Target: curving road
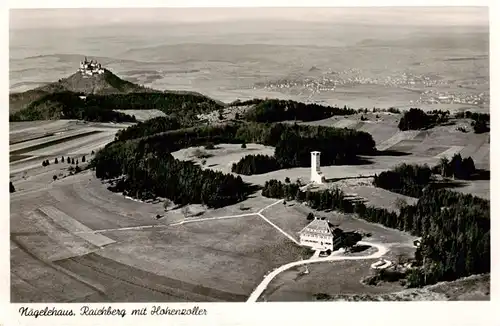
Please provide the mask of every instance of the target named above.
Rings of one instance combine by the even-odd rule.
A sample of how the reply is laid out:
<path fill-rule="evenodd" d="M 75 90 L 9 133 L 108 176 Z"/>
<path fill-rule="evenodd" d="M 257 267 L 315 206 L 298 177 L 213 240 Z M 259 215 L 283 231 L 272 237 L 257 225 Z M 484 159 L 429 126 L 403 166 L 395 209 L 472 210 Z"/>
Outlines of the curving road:
<path fill-rule="evenodd" d="M 374 259 L 382 257 L 388 251 L 387 247 L 381 244 L 359 241 L 358 244 L 371 246 L 377 248 L 377 252 L 370 255 L 364 256 L 338 256 L 339 252 L 334 253 L 328 257 L 320 258 L 311 258 L 306 260 L 302 260 L 290 263 L 283 265 L 269 273 L 263 280 L 256 288 L 247 300 L 247 302 L 256 302 L 261 295 L 273 279 L 280 273 L 284 271 L 294 267 L 313 263 L 326 262 L 345 260 L 353 260 Z"/>

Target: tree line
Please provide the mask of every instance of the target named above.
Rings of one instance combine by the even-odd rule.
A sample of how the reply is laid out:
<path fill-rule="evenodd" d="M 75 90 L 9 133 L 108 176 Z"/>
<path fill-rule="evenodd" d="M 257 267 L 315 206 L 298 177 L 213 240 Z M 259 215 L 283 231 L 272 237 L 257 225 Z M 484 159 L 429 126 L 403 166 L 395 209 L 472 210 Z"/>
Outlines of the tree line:
<path fill-rule="evenodd" d="M 328 127 L 320 127 L 301 125 L 278 124 L 271 127 L 270 132 L 263 131 L 261 140 L 264 145 L 276 146 L 274 156 L 252 155 L 247 155 L 237 163 L 233 165 L 233 172 L 249 175 L 264 173 L 279 169 L 310 166 L 310 151 L 321 151 L 322 164 L 327 165 L 354 164 L 360 162 L 359 155 L 372 154 L 375 150 L 375 144 L 370 134 L 350 129 L 344 129 Z M 252 141 L 254 133 L 248 130 L 240 130 L 236 133 L 247 142 Z M 257 125 L 247 125 L 243 129 Z"/>
<path fill-rule="evenodd" d="M 471 179 L 476 173 L 475 163 L 471 157 L 463 159 L 459 153 L 453 156 L 451 160 L 445 157 L 441 158 L 440 163 L 431 169 L 427 165 L 401 164 L 388 171 L 383 172 L 374 176 L 373 185 L 403 195 L 417 198 L 423 195 L 423 191 L 429 186 L 433 186 L 432 179 L 433 173 L 440 174 L 443 178 L 447 178 L 451 177 L 464 180 Z"/>
<path fill-rule="evenodd" d="M 476 170 L 474 160 L 470 157 L 462 158 L 460 154 L 456 152 L 450 161 L 447 157 L 442 157 L 439 164 L 434 167 L 434 171 L 442 175 L 442 177 L 453 177 L 457 179 L 467 180 L 472 178 L 476 174 Z"/>
<path fill-rule="evenodd" d="M 157 109 L 168 115 L 175 114 L 187 121 L 196 120 L 196 114 L 214 111 L 224 107 L 213 100 L 201 95 L 178 93 L 148 92 L 117 94 L 86 94 L 67 91 L 48 94 L 32 102 L 24 109 L 10 115 L 10 121 L 22 121 L 60 119 L 74 119 L 103 122 L 109 121 L 118 122 L 136 122 L 135 117 L 115 111 L 119 110 L 136 110 Z"/>
<path fill-rule="evenodd" d="M 403 163 L 393 168 L 392 170 L 386 171 L 374 176 L 373 185 L 393 192 L 412 197 L 420 197 L 423 193 L 423 189 L 431 182 L 432 170 L 426 165 L 411 165 Z"/>
<path fill-rule="evenodd" d="M 149 119 L 143 122 L 140 122 L 135 125 L 128 127 L 129 128 L 119 130 L 116 134 L 115 139 L 121 141 L 139 138 L 171 130 L 181 129 L 182 125 L 178 118 L 173 116 L 163 116 Z"/>
<path fill-rule="evenodd" d="M 333 116 L 342 115 L 351 115 L 356 113 L 356 110 L 345 107 L 343 108 L 319 105 L 320 104 L 309 104 L 288 100 L 268 99 L 257 102 L 258 101 L 246 101 L 255 105 L 244 114 L 244 119 L 248 121 L 261 122 L 276 122 L 290 120 L 311 121 L 325 119 Z"/>
<path fill-rule="evenodd" d="M 375 150 L 375 142 L 370 134 L 356 130 L 328 127 L 291 124 L 239 123 L 233 123 L 216 126 L 204 126 L 167 131 L 146 137 L 141 140 L 151 147 L 171 152 L 187 147 L 204 145 L 208 143 L 257 143 L 275 147 L 274 159 L 270 157 L 257 157 L 252 155 L 237 163 L 234 171 L 243 171 L 247 173 L 255 173 L 259 171 L 270 171 L 283 168 L 298 167 L 306 167 L 310 165 L 310 151 L 322 151 L 322 161 L 324 165 L 343 164 L 351 164 L 359 162 L 358 155 L 372 154 Z M 142 126 L 148 129 L 147 125 L 143 124 L 131 129 L 143 130 Z M 155 132 L 167 128 L 155 128 Z M 137 135 L 141 133 L 137 131 L 133 132 Z"/>
<path fill-rule="evenodd" d="M 198 94 L 155 92 L 139 93 L 113 94 L 99 95 L 93 94 L 86 97 L 86 101 L 89 106 L 97 106 L 111 110 L 149 110 L 156 109 L 161 111 L 168 115 L 172 113 L 183 113 L 192 112 L 196 114 L 201 113 L 206 113 L 220 109 L 224 106 L 209 98 Z"/>
<path fill-rule="evenodd" d="M 385 226 L 407 232 L 415 236 L 422 237 L 421 243 L 417 250 L 415 257 L 417 267 L 409 270 L 406 275 L 407 285 L 411 287 L 417 287 L 442 281 L 449 281 L 474 274 L 489 273 L 490 267 L 490 201 L 470 195 L 441 189 L 430 189 L 426 190 L 415 205 L 409 205 L 402 207 L 399 214 L 391 212 L 386 209 L 367 206 L 361 202 L 354 202 L 346 198 L 342 191 L 338 189 L 321 191 L 300 191 L 298 184 L 282 183 L 276 180 L 269 180 L 261 191 L 265 197 L 292 199 L 307 203 L 312 209 L 323 210 L 332 209 L 347 213 L 354 213 L 361 218 L 374 223 L 379 223 Z"/>
<path fill-rule="evenodd" d="M 405 112 L 401 118 L 398 124 L 398 128 L 403 131 L 412 130 L 417 130 L 431 128 L 429 127 L 447 122 L 449 120 L 450 112 L 448 111 L 435 110 L 426 112 L 421 109 L 416 108 L 412 108 Z"/>
<path fill-rule="evenodd" d="M 479 134 L 487 132 L 491 131 L 490 130 L 489 126 L 490 122 L 490 114 L 488 113 L 482 113 L 466 111 L 464 113 L 463 111 L 455 114 L 456 118 L 463 118 L 472 119 L 471 125 L 473 128 L 475 133 Z"/>
<path fill-rule="evenodd" d="M 210 207 L 221 207 L 235 203 L 244 199 L 248 195 L 256 190 L 242 181 L 241 177 L 214 171 L 209 169 L 203 169 L 191 162 L 175 160 L 169 152 L 157 151 L 143 143 L 126 141 L 124 142 L 115 142 L 98 152 L 90 165 L 95 169 L 97 177 L 103 179 L 120 178 L 114 189 L 127 195 L 142 199 L 147 199 L 160 197 L 167 198 L 180 205 L 191 204 L 204 204 Z"/>
<path fill-rule="evenodd" d="M 273 156 L 259 154 L 257 155 L 247 155 L 240 160 L 236 163 L 233 163 L 231 170 L 232 172 L 245 175 L 262 174 L 280 169 L 280 166 L 277 161 Z"/>
<path fill-rule="evenodd" d="M 66 91 L 67 92 L 61 92 L 48 94 L 32 102 L 25 108 L 10 115 L 9 120 L 14 121 L 54 120 L 59 119 L 74 119 L 97 122 L 137 122 L 135 117 L 124 113 L 113 111 L 113 109 L 103 107 L 96 104 L 92 104 L 79 97 L 83 94 Z"/>

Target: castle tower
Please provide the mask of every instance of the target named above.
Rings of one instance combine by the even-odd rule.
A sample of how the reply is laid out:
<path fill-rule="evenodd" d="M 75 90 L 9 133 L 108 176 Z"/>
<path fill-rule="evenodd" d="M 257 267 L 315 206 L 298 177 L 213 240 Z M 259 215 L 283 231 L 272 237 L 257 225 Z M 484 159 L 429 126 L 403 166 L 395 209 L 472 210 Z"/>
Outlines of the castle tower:
<path fill-rule="evenodd" d="M 317 151 L 313 151 L 312 153 L 311 151 L 311 182 L 322 184 L 324 180 L 324 178 L 320 170 L 320 156 L 321 152 Z"/>

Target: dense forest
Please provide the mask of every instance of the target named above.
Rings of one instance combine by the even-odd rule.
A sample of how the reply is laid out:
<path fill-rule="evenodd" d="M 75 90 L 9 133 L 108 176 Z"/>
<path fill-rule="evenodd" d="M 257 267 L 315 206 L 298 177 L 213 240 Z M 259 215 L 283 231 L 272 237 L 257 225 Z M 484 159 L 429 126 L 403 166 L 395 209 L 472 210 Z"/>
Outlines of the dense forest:
<path fill-rule="evenodd" d="M 386 189 L 390 191 L 412 197 L 420 197 L 423 193 L 423 189 L 430 183 L 432 172 L 430 168 L 426 165 L 422 166 L 418 165 L 411 165 L 403 163 L 393 168 L 392 170 L 386 171 L 374 176 L 373 184 L 374 186 Z"/>
<path fill-rule="evenodd" d="M 306 167 L 310 166 L 310 151 L 320 151 L 322 156 L 322 164 L 327 165 L 356 164 L 361 161 L 357 155 L 370 154 L 375 151 L 373 141 L 371 135 L 353 130 L 347 129 L 339 129 L 328 127 L 319 127 L 330 130 L 321 130 L 325 133 L 319 133 L 314 136 L 309 133 L 302 133 L 301 130 L 308 129 L 314 130 L 316 127 L 309 126 L 291 127 L 287 125 L 281 130 L 283 131 L 278 142 L 263 143 L 266 145 L 271 145 L 275 146 L 275 152 L 274 157 L 259 155 L 249 155 L 243 158 L 237 163 L 233 165 L 233 172 L 239 173 L 247 175 L 264 173 L 280 169 L 296 167 Z M 248 133 L 241 132 L 240 135 L 248 135 Z M 243 141 L 251 141 L 246 139 Z"/>
<path fill-rule="evenodd" d="M 421 197 L 415 206 L 407 206 L 401 210 L 400 219 L 406 226 L 408 231 L 413 234 L 422 236 L 422 242 L 416 253 L 416 259 L 421 267 L 408 276 L 409 286 L 420 286 L 426 284 L 430 284 L 440 281 L 449 281 L 465 276 L 490 272 L 490 201 L 479 198 L 446 190 L 430 190 Z"/>
<path fill-rule="evenodd" d="M 186 121 L 196 120 L 196 114 L 209 112 L 220 109 L 222 105 L 202 95 L 178 93 L 154 92 L 149 92 L 118 94 L 89 94 L 82 98 L 84 94 L 66 91 L 48 94 L 32 102 L 25 108 L 10 115 L 10 121 L 21 121 L 63 119 L 76 119 L 92 121 L 136 121 L 132 117 L 114 110 L 138 110 L 157 109 L 169 115 L 174 114 Z"/>
<path fill-rule="evenodd" d="M 165 117 L 157 117 L 149 119 L 145 121 L 129 127 L 128 128 L 119 130 L 115 136 L 115 140 L 121 141 L 139 138 L 152 135 L 171 130 L 175 130 L 180 128 L 183 126 L 177 117 L 173 116 L 169 116 Z"/>
<path fill-rule="evenodd" d="M 465 180 L 470 179 L 476 174 L 475 164 L 471 156 L 464 159 L 457 152 L 450 161 L 445 157 L 441 158 L 440 163 L 431 169 L 427 165 L 401 164 L 388 171 L 386 171 L 374 176 L 373 185 L 394 192 L 413 197 L 421 197 L 424 189 L 429 185 L 433 185 L 431 178 L 433 173 L 440 174 L 444 178 L 452 178 Z"/>
<path fill-rule="evenodd" d="M 97 152 L 95 157 L 91 162 L 91 167 L 95 168 L 97 178 L 108 179 L 123 176 L 118 182 L 114 189 L 128 195 L 142 199 L 161 197 L 167 198 L 180 205 L 199 203 L 212 207 L 221 207 L 235 203 L 244 199 L 251 193 L 255 191 L 251 186 L 243 182 L 241 177 L 214 171 L 209 169 L 205 170 L 191 162 L 180 161 L 173 158 L 170 153 L 163 151 L 155 151 L 148 147 L 146 142 L 113 142 L 102 150 Z"/>
<path fill-rule="evenodd" d="M 269 180 L 261 191 L 265 197 L 294 199 L 300 202 L 306 202 L 312 209 L 323 210 L 333 209 L 348 213 L 354 213 L 361 218 L 371 222 L 408 232 L 412 235 L 422 237 L 421 245 L 417 250 L 415 257 L 417 268 L 411 269 L 406 276 L 408 286 L 417 287 L 442 281 L 449 281 L 474 274 L 486 273 L 490 272 L 490 201 L 452 191 L 432 189 L 425 191 L 416 204 L 402 207 L 399 215 L 382 208 L 367 207 L 363 202 L 354 203 L 346 198 L 342 191 L 338 189 L 321 191 L 299 191 L 299 184 L 287 183 L 282 183 L 276 180 Z"/>
<path fill-rule="evenodd" d="M 430 128 L 436 125 L 444 123 L 448 121 L 450 113 L 449 111 L 433 110 L 435 111 L 425 112 L 422 109 L 412 108 L 405 112 L 399 122 L 398 127 L 401 131 L 413 130 L 417 130 Z"/>
<path fill-rule="evenodd" d="M 135 117 L 96 105 L 90 104 L 80 97 L 82 94 L 70 92 L 62 92 L 58 93 L 52 93 L 44 96 L 39 99 L 32 102 L 25 108 L 10 115 L 10 121 L 23 121 L 44 120 L 67 119 L 74 119 L 99 122 L 136 122 Z"/>
<path fill-rule="evenodd" d="M 248 121 L 261 122 L 277 122 L 289 120 L 311 121 L 324 119 L 338 115 L 351 115 L 356 113 L 356 110 L 345 107 L 343 108 L 326 106 L 315 104 L 307 104 L 288 100 L 269 99 L 257 102 L 255 100 L 247 102 L 254 104 L 253 108 L 246 112 L 243 118 Z"/>
<path fill-rule="evenodd" d="M 240 101 L 242 100 L 238 99 L 228 104 L 228 106 L 233 107 L 244 106 L 255 105 L 265 101 L 265 99 L 253 98 L 255 99 Z"/>
<path fill-rule="evenodd" d="M 222 106 L 213 100 L 201 95 L 178 93 L 153 92 L 151 93 L 133 93 L 105 95 L 87 95 L 86 102 L 91 106 L 95 105 L 112 110 L 149 110 L 156 109 L 161 111 L 168 115 L 172 113 L 181 113 L 185 114 L 189 112 L 194 114 L 211 112 L 222 108 Z"/>
<path fill-rule="evenodd" d="M 273 171 L 280 169 L 280 166 L 275 158 L 272 156 L 257 154 L 259 155 L 247 155 L 238 162 L 237 163 L 233 163 L 231 171 L 235 173 L 246 175 L 261 174 Z"/>

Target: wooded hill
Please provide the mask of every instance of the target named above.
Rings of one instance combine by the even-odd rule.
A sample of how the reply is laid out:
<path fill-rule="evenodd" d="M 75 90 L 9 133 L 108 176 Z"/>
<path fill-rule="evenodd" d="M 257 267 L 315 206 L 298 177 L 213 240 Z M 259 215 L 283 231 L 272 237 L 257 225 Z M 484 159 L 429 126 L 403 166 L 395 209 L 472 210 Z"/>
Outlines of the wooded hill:
<path fill-rule="evenodd" d="M 53 83 L 20 93 L 12 93 L 9 97 L 9 103 L 10 121 L 52 120 L 59 119 L 78 119 L 92 121 L 136 121 L 131 116 L 110 111 L 117 110 L 134 110 L 157 109 L 168 114 L 181 112 L 185 118 L 193 120 L 196 114 L 220 109 L 225 105 L 196 92 L 180 91 L 160 91 L 144 87 L 122 79 L 106 69 L 102 75 L 85 76 L 77 73 Z"/>
<path fill-rule="evenodd" d="M 134 92 L 153 92 L 154 90 L 129 82 L 120 78 L 105 68 L 104 73 L 100 75 L 84 76 L 78 72 L 73 74 L 66 78 L 61 79 L 56 82 L 41 86 L 37 88 L 23 92 L 17 93 L 11 93 L 9 96 L 9 113 L 15 113 L 25 108 L 32 102 L 38 100 L 47 95 L 62 92 L 72 92 L 86 94 L 114 94 Z"/>

